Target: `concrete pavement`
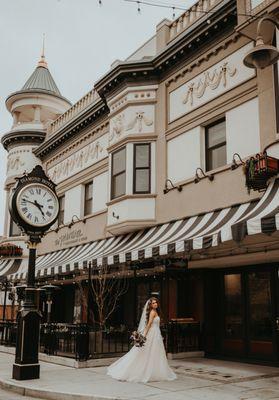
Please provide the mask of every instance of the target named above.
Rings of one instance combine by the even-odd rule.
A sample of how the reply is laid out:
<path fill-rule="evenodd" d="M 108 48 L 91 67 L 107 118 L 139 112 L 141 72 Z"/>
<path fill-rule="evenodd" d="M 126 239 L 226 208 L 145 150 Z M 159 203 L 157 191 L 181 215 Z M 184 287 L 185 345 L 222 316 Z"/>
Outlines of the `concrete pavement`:
<path fill-rule="evenodd" d="M 0 352 L 0 387 L 5 390 L 12 390 L 21 395 L 46 399 L 64 400 L 99 400 L 103 399 L 144 400 L 260 400 L 279 399 L 279 368 L 199 358 L 169 361 L 179 378 L 171 382 L 152 382 L 145 384 L 139 384 L 116 381 L 106 375 L 106 367 L 79 369 L 53 364 L 41 362 L 41 376 L 40 380 L 18 381 L 11 379 L 11 373 L 14 356 Z"/>
<path fill-rule="evenodd" d="M 40 399 L 32 397 L 26 397 L 19 394 L 15 393 L 11 391 L 7 391 L 2 389 L 0 389 L 0 400 L 40 400 Z"/>

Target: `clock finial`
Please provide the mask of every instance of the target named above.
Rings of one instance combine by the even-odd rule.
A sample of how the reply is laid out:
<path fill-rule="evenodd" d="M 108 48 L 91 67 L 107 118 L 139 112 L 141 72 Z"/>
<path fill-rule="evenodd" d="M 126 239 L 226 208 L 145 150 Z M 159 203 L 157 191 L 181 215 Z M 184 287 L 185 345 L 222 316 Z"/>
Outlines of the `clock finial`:
<path fill-rule="evenodd" d="M 48 68 L 47 61 L 46 63 L 45 56 L 45 32 L 43 35 L 43 39 L 42 50 L 41 57 L 38 63 L 38 67 L 41 67 Z"/>

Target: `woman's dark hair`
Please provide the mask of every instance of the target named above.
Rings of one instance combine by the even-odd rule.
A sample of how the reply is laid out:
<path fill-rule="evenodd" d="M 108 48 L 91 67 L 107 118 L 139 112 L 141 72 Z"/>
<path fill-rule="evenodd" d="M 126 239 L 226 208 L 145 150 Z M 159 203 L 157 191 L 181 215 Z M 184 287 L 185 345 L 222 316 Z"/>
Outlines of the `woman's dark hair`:
<path fill-rule="evenodd" d="M 157 302 L 158 306 L 156 310 L 159 316 L 161 314 L 160 305 L 158 298 L 154 297 L 151 297 L 149 300 L 147 307 L 146 314 L 146 323 L 148 323 L 151 310 L 152 310 L 152 302 L 155 301 Z"/>

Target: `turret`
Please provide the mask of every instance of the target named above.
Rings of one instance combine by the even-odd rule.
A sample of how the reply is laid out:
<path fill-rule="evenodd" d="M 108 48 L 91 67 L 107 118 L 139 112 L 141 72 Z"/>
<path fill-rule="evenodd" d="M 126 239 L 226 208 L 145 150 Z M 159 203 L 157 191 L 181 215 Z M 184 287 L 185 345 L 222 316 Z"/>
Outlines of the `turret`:
<path fill-rule="evenodd" d="M 13 118 L 13 123 L 10 131 L 3 135 L 1 140 L 2 144 L 8 153 L 7 162 L 7 171 L 5 185 L 5 189 L 7 193 L 7 203 L 11 189 L 15 181 L 15 177 L 20 176 L 25 172 L 31 171 L 36 164 L 41 164 L 41 162 L 33 153 L 34 149 L 44 141 L 48 125 L 69 108 L 71 104 L 67 99 L 62 96 L 48 68 L 43 50 L 43 52 L 36 68 L 24 85 L 21 90 L 15 92 L 8 96 L 6 102 L 6 106 Z M 8 206 L 6 203 L 6 208 L 4 232 L 4 238 L 5 242 L 9 237 L 20 236 L 17 226 L 10 221 Z"/>

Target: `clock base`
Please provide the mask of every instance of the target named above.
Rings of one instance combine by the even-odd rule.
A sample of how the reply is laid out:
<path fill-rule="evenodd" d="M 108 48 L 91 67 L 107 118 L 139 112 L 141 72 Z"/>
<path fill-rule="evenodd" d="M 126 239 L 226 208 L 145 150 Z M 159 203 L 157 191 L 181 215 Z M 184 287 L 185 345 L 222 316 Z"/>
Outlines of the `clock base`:
<path fill-rule="evenodd" d="M 17 364 L 13 364 L 13 369 L 12 378 L 18 380 L 20 380 L 39 379 L 40 375 L 40 365 L 38 364 L 31 364 L 25 365 Z"/>

